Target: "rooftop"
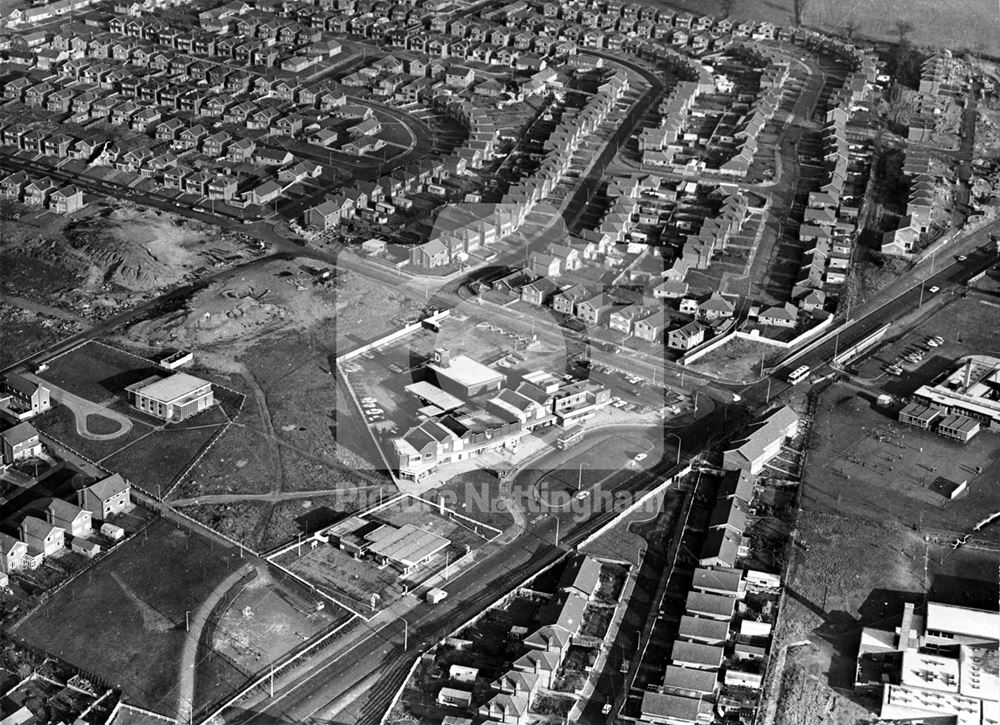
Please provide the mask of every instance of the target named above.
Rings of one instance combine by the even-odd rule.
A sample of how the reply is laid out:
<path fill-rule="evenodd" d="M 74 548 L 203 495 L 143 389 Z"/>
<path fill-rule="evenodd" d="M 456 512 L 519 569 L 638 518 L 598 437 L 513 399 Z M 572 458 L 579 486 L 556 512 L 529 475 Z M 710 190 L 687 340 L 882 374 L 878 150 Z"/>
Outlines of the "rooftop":
<path fill-rule="evenodd" d="M 405 524 L 398 528 L 388 526 L 378 530 L 381 534 L 369 547 L 369 551 L 390 560 L 398 562 L 406 566 L 414 566 L 444 549 L 450 544 L 450 540 L 419 528 L 411 524 Z"/>
<path fill-rule="evenodd" d="M 185 373 L 176 373 L 165 378 L 160 379 L 147 385 L 130 386 L 126 389 L 132 392 L 139 392 L 146 397 L 167 404 L 176 402 L 186 397 L 197 394 L 206 386 L 210 386 L 209 382 Z"/>
<path fill-rule="evenodd" d="M 430 362 L 427 367 L 439 375 L 467 387 L 472 387 L 506 379 L 505 375 L 464 355 L 456 355 L 451 358 L 447 366 L 443 366 Z"/>

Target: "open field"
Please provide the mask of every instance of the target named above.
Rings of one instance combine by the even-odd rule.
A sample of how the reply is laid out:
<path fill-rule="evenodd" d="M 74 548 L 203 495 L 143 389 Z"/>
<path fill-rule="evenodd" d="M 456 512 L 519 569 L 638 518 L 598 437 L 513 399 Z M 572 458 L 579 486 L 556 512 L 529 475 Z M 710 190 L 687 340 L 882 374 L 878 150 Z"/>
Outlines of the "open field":
<path fill-rule="evenodd" d="M 828 0 L 809 0 L 801 3 L 804 10 L 802 20 L 805 25 L 828 32 L 844 34 L 850 28 L 856 36 L 897 42 L 902 28 L 910 29 L 904 34 L 913 44 L 948 48 L 956 50 L 965 48 L 994 55 L 1000 53 L 1000 44 L 996 32 L 996 8 L 986 0 L 966 0 L 946 6 L 929 0 L 865 0 L 844 5 Z M 699 14 L 728 15 L 735 20 L 765 20 L 791 27 L 795 22 L 795 0 L 742 0 L 735 2 L 724 0 L 670 0 L 670 6 Z M 648 0 L 640 0 L 641 4 L 655 4 Z"/>
<path fill-rule="evenodd" d="M 803 508 L 817 512 L 884 518 L 926 533 L 940 532 L 944 535 L 961 535 L 969 531 L 983 517 L 1000 508 L 1000 489 L 994 483 L 1000 473 L 1000 453 L 993 433 L 984 431 L 965 445 L 900 423 L 893 418 L 897 408 L 881 409 L 874 405 L 872 396 L 849 386 L 837 385 L 826 392 L 818 408 L 807 474 L 808 484 L 803 490 L 800 502 Z M 968 481 L 968 491 L 951 501 L 930 488 L 940 477 L 955 482 Z M 1000 540 L 1000 526 L 991 526 L 978 533 L 978 537 Z M 982 474 L 976 475 L 977 466 L 982 468 Z"/>
<path fill-rule="evenodd" d="M 199 673 L 195 709 L 207 706 L 230 694 L 252 676 L 265 671 L 269 666 L 314 637 L 347 621 L 352 615 L 307 591 L 297 581 L 277 579 L 269 568 L 258 568 L 256 576 L 240 589 L 227 605 L 221 605 L 211 618 L 210 646 L 199 653 Z"/>
<path fill-rule="evenodd" d="M 117 437 L 107 440 L 92 440 L 78 434 L 76 416 L 67 407 L 56 405 L 47 412 L 35 418 L 33 424 L 41 431 L 82 454 L 91 460 L 97 462 L 154 431 L 151 425 L 134 420 L 131 430 Z M 92 415 L 88 415 L 88 430 L 95 431 L 90 427 Z"/>
<path fill-rule="evenodd" d="M 125 400 L 125 387 L 155 374 L 163 374 L 163 370 L 148 361 L 95 341 L 90 341 L 47 362 L 48 367 L 39 376 L 65 390 L 95 403 L 108 406 Z"/>
<path fill-rule="evenodd" d="M 30 644 L 46 650 L 87 671 L 94 672 L 120 688 L 131 702 L 152 710 L 173 715 L 176 710 L 180 655 L 185 638 L 185 612 L 195 611 L 212 589 L 240 564 L 239 555 L 163 520 L 157 521 L 142 534 L 122 545 L 117 551 L 57 593 L 15 631 Z"/>
<path fill-rule="evenodd" d="M 221 410 L 215 408 L 206 411 L 192 420 L 190 426 L 174 425 L 160 429 L 103 460 L 101 464 L 109 469 L 120 473 L 129 480 L 142 486 L 149 491 L 167 491 L 170 486 L 223 428 L 225 421 L 219 419 L 224 417 Z"/>

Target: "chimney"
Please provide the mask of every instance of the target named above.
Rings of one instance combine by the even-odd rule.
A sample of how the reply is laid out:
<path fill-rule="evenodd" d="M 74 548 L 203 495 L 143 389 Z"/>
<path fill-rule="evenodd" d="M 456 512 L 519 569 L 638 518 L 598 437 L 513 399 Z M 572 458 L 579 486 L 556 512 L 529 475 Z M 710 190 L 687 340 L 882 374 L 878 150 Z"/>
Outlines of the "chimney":
<path fill-rule="evenodd" d="M 963 393 L 967 391 L 970 385 L 971 379 L 971 373 L 972 361 L 970 356 L 966 362 L 965 376 L 964 380 Z"/>
<path fill-rule="evenodd" d="M 443 496 L 439 496 L 439 515 L 444 516 L 446 515 L 445 505 L 445 501 Z"/>
<path fill-rule="evenodd" d="M 447 368 L 450 364 L 450 354 L 447 347 L 436 347 L 433 352 L 433 359 L 436 364 L 442 368 Z"/>
<path fill-rule="evenodd" d="M 909 650 L 909 642 L 914 613 L 914 604 L 909 602 L 904 605 L 903 617 L 900 626 L 898 650 L 903 651 Z"/>

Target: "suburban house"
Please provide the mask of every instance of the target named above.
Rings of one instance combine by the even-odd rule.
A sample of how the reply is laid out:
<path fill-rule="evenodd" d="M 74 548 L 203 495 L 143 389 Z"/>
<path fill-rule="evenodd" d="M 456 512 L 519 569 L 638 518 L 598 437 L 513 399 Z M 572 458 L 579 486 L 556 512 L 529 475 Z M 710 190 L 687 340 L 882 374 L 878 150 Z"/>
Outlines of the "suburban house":
<path fill-rule="evenodd" d="M 185 373 L 175 373 L 167 378 L 155 375 L 128 386 L 126 392 L 131 403 L 139 410 L 165 421 L 180 421 L 211 407 L 214 403 L 212 388 L 210 383 Z"/>
<path fill-rule="evenodd" d="M 543 277 L 521 287 L 521 300 L 530 304 L 541 306 L 548 304 L 553 298 L 559 289 L 557 284 L 551 280 Z"/>
<path fill-rule="evenodd" d="M 25 565 L 25 559 L 28 547 L 26 543 L 4 533 L 0 533 L 0 568 L 5 573 L 21 570 Z"/>
<path fill-rule="evenodd" d="M 93 519 L 104 521 L 111 516 L 127 510 L 131 504 L 130 495 L 130 485 L 121 475 L 116 473 L 77 491 L 79 507 L 89 512 Z"/>
<path fill-rule="evenodd" d="M 40 518 L 28 515 L 22 521 L 19 528 L 21 540 L 27 544 L 29 557 L 40 554 L 44 557 L 50 556 L 64 549 L 65 545 L 65 533 L 63 529 Z"/>
<path fill-rule="evenodd" d="M 0 398 L 0 402 L 8 395 L 7 406 L 11 411 L 34 415 L 45 412 L 51 408 L 50 391 L 46 386 L 28 379 L 20 374 L 13 373 L 6 376 L 3 383 L 4 396 Z"/>
<path fill-rule="evenodd" d="M 707 328 L 699 322 L 694 321 L 668 332 L 667 341 L 667 346 L 671 349 L 686 351 L 690 350 L 703 342 L 705 338 Z"/>
<path fill-rule="evenodd" d="M 53 499 L 49 504 L 46 510 L 46 520 L 51 524 L 62 528 L 65 532 L 74 537 L 88 537 L 92 532 L 92 516 L 91 512 L 71 503 L 58 499 Z"/>
<path fill-rule="evenodd" d="M 29 423 L 22 422 L 0 433 L 0 444 L 2 444 L 2 462 L 9 465 L 21 460 L 37 456 L 42 452 L 43 446 L 40 440 L 38 431 Z"/>

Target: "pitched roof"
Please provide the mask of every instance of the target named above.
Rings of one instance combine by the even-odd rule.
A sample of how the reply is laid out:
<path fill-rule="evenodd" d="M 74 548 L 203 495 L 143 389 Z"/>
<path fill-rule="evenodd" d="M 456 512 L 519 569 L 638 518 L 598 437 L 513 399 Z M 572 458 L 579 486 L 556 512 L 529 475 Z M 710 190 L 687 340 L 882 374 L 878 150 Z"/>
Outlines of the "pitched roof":
<path fill-rule="evenodd" d="M 0 435 L 7 444 L 13 447 L 25 442 L 38 435 L 38 431 L 28 422 L 22 422 L 4 431 L 0 432 Z"/>

